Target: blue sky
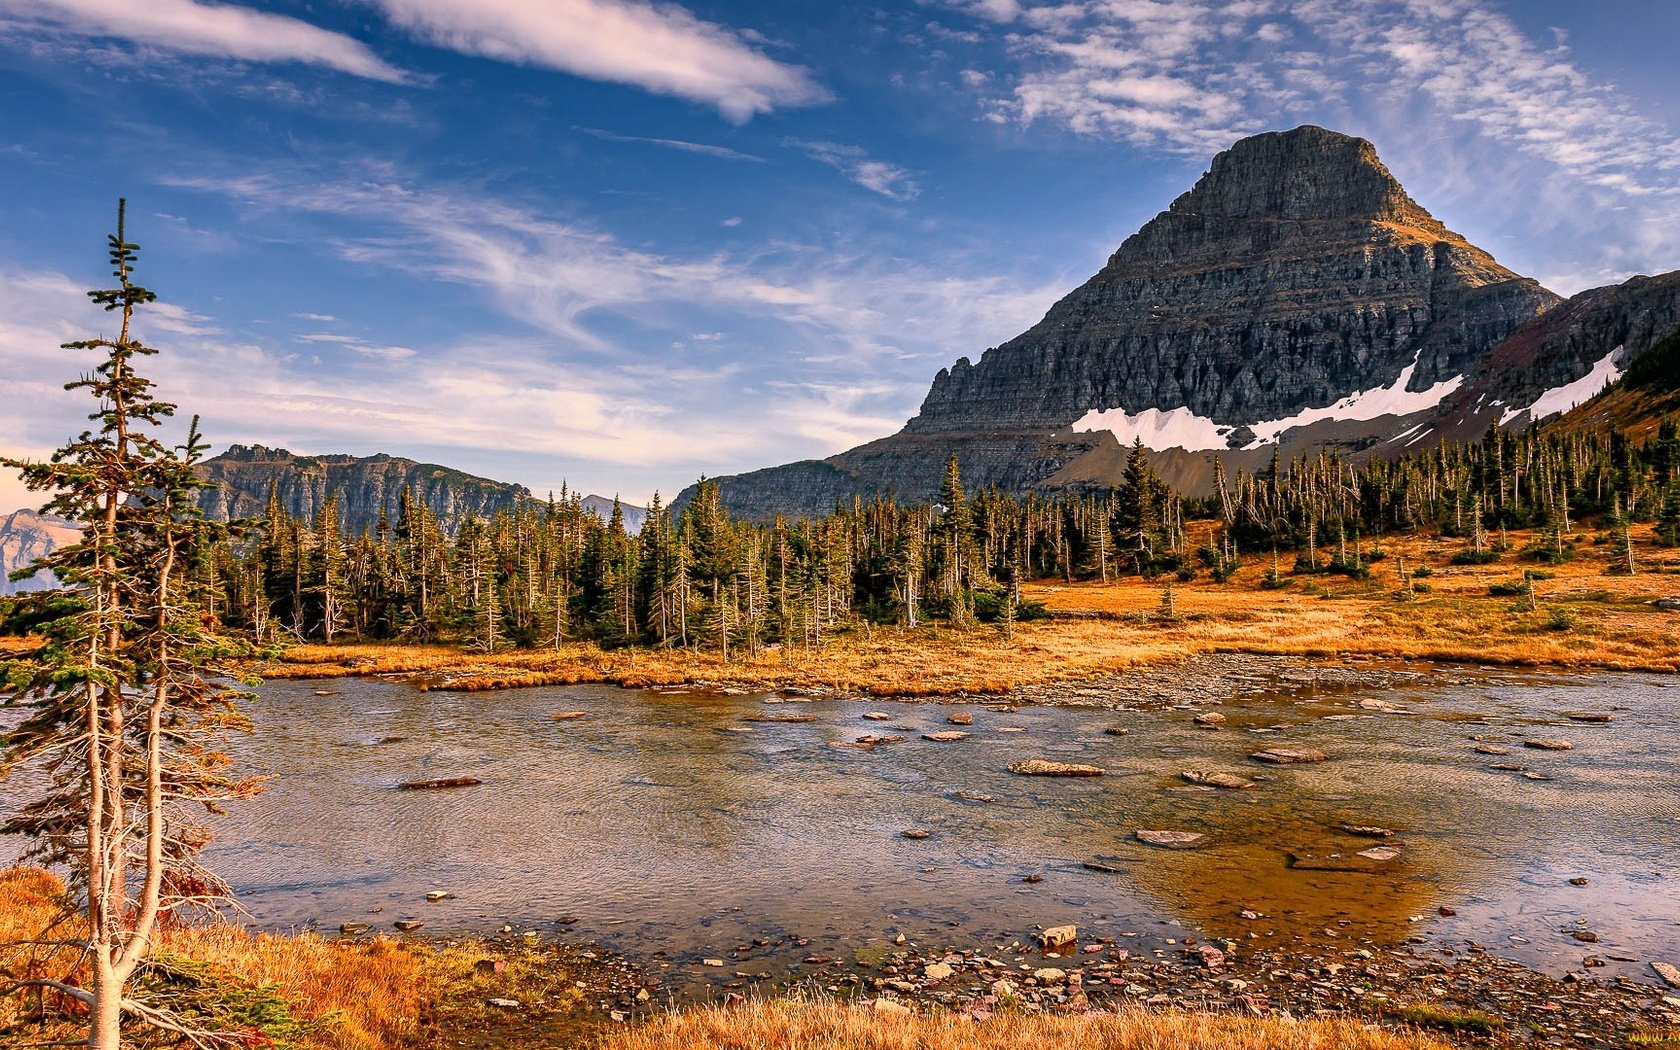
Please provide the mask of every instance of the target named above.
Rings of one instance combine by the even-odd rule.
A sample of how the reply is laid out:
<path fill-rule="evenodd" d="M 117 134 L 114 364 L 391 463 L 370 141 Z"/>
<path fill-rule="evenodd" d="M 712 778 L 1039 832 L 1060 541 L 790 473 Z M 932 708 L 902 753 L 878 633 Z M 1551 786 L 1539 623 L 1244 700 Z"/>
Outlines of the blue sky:
<path fill-rule="evenodd" d="M 55 345 L 102 327 L 80 292 L 103 281 L 102 244 L 120 194 L 130 198 L 130 237 L 143 245 L 141 279 L 164 297 L 144 326 L 164 395 L 201 414 L 210 440 L 431 459 L 546 491 L 562 483 L 640 501 L 698 477 L 830 454 L 901 427 L 939 368 L 1016 335 L 1198 176 L 1213 153 L 1245 134 L 1310 122 L 1366 136 L 1420 203 L 1514 269 L 1565 293 L 1680 266 L 1680 5 L 1666 0 L 1227 0 L 914 0 L 893 4 L 575 0 L 146 0 L 0 0 L 0 377 L 0 451 L 40 456 L 78 425 L 84 405 L 58 388 L 83 362 Z M 4 477 L 0 510 L 35 501 Z"/>

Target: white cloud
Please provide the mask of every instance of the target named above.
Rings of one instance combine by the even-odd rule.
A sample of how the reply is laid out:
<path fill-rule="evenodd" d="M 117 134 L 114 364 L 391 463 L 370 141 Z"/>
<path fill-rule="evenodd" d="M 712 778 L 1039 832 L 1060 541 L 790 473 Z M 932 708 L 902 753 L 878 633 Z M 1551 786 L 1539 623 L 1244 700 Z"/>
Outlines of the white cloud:
<path fill-rule="evenodd" d="M 898 166 L 870 158 L 866 150 L 859 147 L 824 141 L 790 140 L 789 144 L 802 150 L 811 157 L 840 171 L 853 182 L 871 191 L 894 200 L 909 201 L 920 195 L 920 186 L 909 171 Z"/>
<path fill-rule="evenodd" d="M 18 19 L 24 26 L 45 27 L 87 36 L 116 38 L 169 51 L 257 62 L 298 62 L 327 67 L 357 76 L 395 83 L 407 81 L 407 74 L 383 61 L 358 40 L 293 18 L 229 4 L 214 4 L 185 0 L 0 0 L 0 15 Z"/>
<path fill-rule="evenodd" d="M 749 44 L 743 34 L 703 20 L 676 4 L 653 5 L 621 0 L 370 0 L 398 25 L 436 46 L 506 62 L 534 65 L 592 79 L 635 85 L 647 90 L 716 106 L 727 117 L 741 123 L 760 113 L 827 100 L 829 94 L 802 68 L 775 60 Z"/>

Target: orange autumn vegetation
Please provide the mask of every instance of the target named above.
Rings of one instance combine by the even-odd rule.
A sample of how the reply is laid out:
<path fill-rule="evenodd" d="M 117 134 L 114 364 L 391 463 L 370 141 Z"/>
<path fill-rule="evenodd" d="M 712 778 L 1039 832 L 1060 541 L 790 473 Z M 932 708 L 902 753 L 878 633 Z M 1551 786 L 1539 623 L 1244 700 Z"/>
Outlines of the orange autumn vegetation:
<path fill-rule="evenodd" d="M 1152 1012 L 1139 1008 L 1103 1015 L 1044 1015 L 1003 1011 L 982 1022 L 947 1012 L 909 1016 L 885 1016 L 868 1009 L 831 1002 L 772 1001 L 665 1014 L 644 1025 L 602 1040 L 598 1050 L 916 1050 L 1016 1050 L 1023 1047 L 1077 1047 L 1083 1050 L 1446 1050 L 1446 1044 L 1421 1035 L 1390 1032 L 1352 1019 L 1337 1018 L 1306 1021 L 1181 1012 Z"/>
<path fill-rule="evenodd" d="M 427 952 L 383 938 L 366 941 L 331 941 L 312 934 L 282 935 L 252 932 L 229 923 L 164 928 L 156 951 L 198 962 L 213 979 L 204 989 L 205 996 L 266 992 L 282 1001 L 299 1032 L 280 1041 L 296 1050 L 382 1050 L 411 1045 L 420 1033 L 423 1009 L 440 995 Z M 64 890 L 58 879 L 38 868 L 0 870 L 0 973 L 8 979 L 45 977 L 85 985 L 87 977 L 74 948 L 30 946 L 23 942 L 39 939 L 63 912 Z M 0 1045 L 85 1037 L 80 1008 L 50 993 L 43 998 L 27 990 L 0 998 Z M 82 920 L 76 916 L 54 926 L 51 939 L 76 939 Z"/>
<path fill-rule="evenodd" d="M 1505 537 L 1511 551 L 1491 565 L 1456 566 L 1449 563 L 1466 542 L 1426 537 L 1385 538 L 1367 581 L 1333 575 L 1289 576 L 1292 557 L 1283 559 L 1286 587 L 1270 591 L 1259 586 L 1271 558 L 1251 555 L 1235 579 L 1219 585 L 1206 577 L 1172 585 L 1173 616 L 1162 609 L 1166 581 L 1126 576 L 1103 582 L 1040 581 L 1024 588 L 1024 598 L 1044 604 L 1052 619 L 1021 622 L 1008 642 L 990 625 L 959 631 L 945 626 L 851 628 L 810 652 L 794 647 L 769 648 L 753 659 L 680 649 L 601 648 L 591 643 L 570 643 L 561 649 L 471 653 L 451 645 L 300 645 L 253 671 L 271 679 L 383 674 L 413 678 L 428 687 L 465 690 L 602 682 L 638 687 L 700 683 L 758 689 L 817 687 L 904 697 L 1003 692 L 1018 687 L 1076 680 L 1213 653 L 1230 653 L 1478 662 L 1517 666 L 1669 672 L 1680 670 L 1680 617 L 1652 606 L 1655 598 L 1680 594 L 1680 551 L 1652 547 L 1648 529 L 1635 529 L 1638 575 L 1610 572 L 1608 546 L 1581 542 L 1574 560 L 1548 568 L 1516 554 L 1540 537 L 1517 531 Z M 1536 608 L 1490 592 L 1490 586 L 1518 582 L 1526 569 L 1552 574 L 1533 583 Z M 1403 559 L 1408 573 L 1427 565 L 1431 572 L 1404 595 L 1398 572 Z"/>

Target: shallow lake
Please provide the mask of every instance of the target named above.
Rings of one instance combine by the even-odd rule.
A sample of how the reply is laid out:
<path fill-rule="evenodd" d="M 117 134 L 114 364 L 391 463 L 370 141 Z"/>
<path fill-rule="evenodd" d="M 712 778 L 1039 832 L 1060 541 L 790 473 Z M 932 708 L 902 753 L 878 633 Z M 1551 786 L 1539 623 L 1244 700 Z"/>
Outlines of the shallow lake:
<path fill-rule="evenodd" d="M 424 933 L 492 932 L 505 923 L 663 960 L 682 973 L 755 938 L 808 937 L 810 945 L 751 968 L 770 973 L 808 953 L 842 956 L 904 936 L 928 945 L 987 945 L 1025 938 L 1035 926 L 1073 922 L 1095 935 L 1297 938 L 1346 946 L 1419 937 L 1451 946 L 1468 941 L 1558 975 L 1591 953 L 1609 964 L 1597 973 L 1652 980 L 1646 962 L 1672 955 L 1680 929 L 1680 682 L 1649 676 L 1556 677 L 1456 668 L 1317 670 L 1296 661 L 1243 661 L 1188 708 L 1181 696 L 1155 699 L 1120 680 L 1098 706 L 992 707 L 625 690 L 587 686 L 455 695 L 375 680 L 272 682 L 249 709 L 259 729 L 231 747 L 242 770 L 275 775 L 268 792 L 221 820 L 207 862 L 232 882 L 251 922 L 281 928 L 424 919 Z M 1026 757 L 1095 764 L 1108 770 L 1100 779 L 1016 777 L 1004 767 Z M 1257 781 L 1251 790 L 1202 790 L 1181 777 L 1189 770 L 1225 770 Z M 1268 747 L 1323 750 L 1328 762 L 1270 767 L 1248 757 Z M 1136 841 L 1141 829 L 1201 832 L 1200 849 L 1163 850 Z M 1381 843 L 1399 856 L 1368 871 L 1327 871 L 1299 865 L 1338 864 Z M 398 791 L 399 781 L 458 776 L 479 777 L 478 787 Z M 1394 829 L 1384 843 L 1339 831 L 1343 823 Z M 871 732 L 905 737 L 867 750 L 839 747 Z M 1218 732 L 1195 727 L 1192 715 L 1213 710 L 1228 719 Z M 1570 751 L 1530 750 L 1524 739 L 1562 737 Z M 942 744 L 920 735 L 955 727 L 971 736 Z M 1571 721 L 1578 712 L 1611 713 L 1607 724 Z M 947 726 L 950 714 L 971 714 L 973 726 Z M 0 806 L 23 788 L 0 786 Z"/>

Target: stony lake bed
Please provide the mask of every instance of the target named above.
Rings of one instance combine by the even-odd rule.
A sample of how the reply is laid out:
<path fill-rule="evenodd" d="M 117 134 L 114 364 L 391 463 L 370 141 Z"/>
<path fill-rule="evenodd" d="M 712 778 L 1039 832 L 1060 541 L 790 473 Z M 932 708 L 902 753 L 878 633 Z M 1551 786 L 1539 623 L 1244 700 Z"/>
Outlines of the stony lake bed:
<path fill-rule="evenodd" d="M 222 823 L 208 861 L 235 885 L 249 921 L 264 927 L 443 938 L 487 935 L 510 944 L 585 945 L 611 972 L 591 993 L 603 1020 L 679 1003 L 795 989 L 898 1003 L 930 1000 L 982 1015 L 1011 1003 L 1074 1009 L 1127 1002 L 1258 1011 L 1352 1011 L 1404 1022 L 1414 1002 L 1450 1003 L 1462 1035 L 1515 1042 L 1624 1045 L 1630 1033 L 1676 1023 L 1680 997 L 1651 965 L 1680 956 L 1680 729 L 1669 716 L 1680 681 L 1645 675 L 1562 676 L 1458 666 L 1326 664 L 1274 658 L 1220 657 L 1108 679 L 946 703 L 894 703 L 864 696 L 571 686 L 461 695 L 375 679 L 271 682 L 249 708 L 258 729 L 232 748 L 242 769 L 276 775 L 267 792 Z M 1020 775 L 1024 763 L 1102 770 L 1089 776 Z M 465 778 L 478 784 L 402 792 L 401 783 Z"/>

